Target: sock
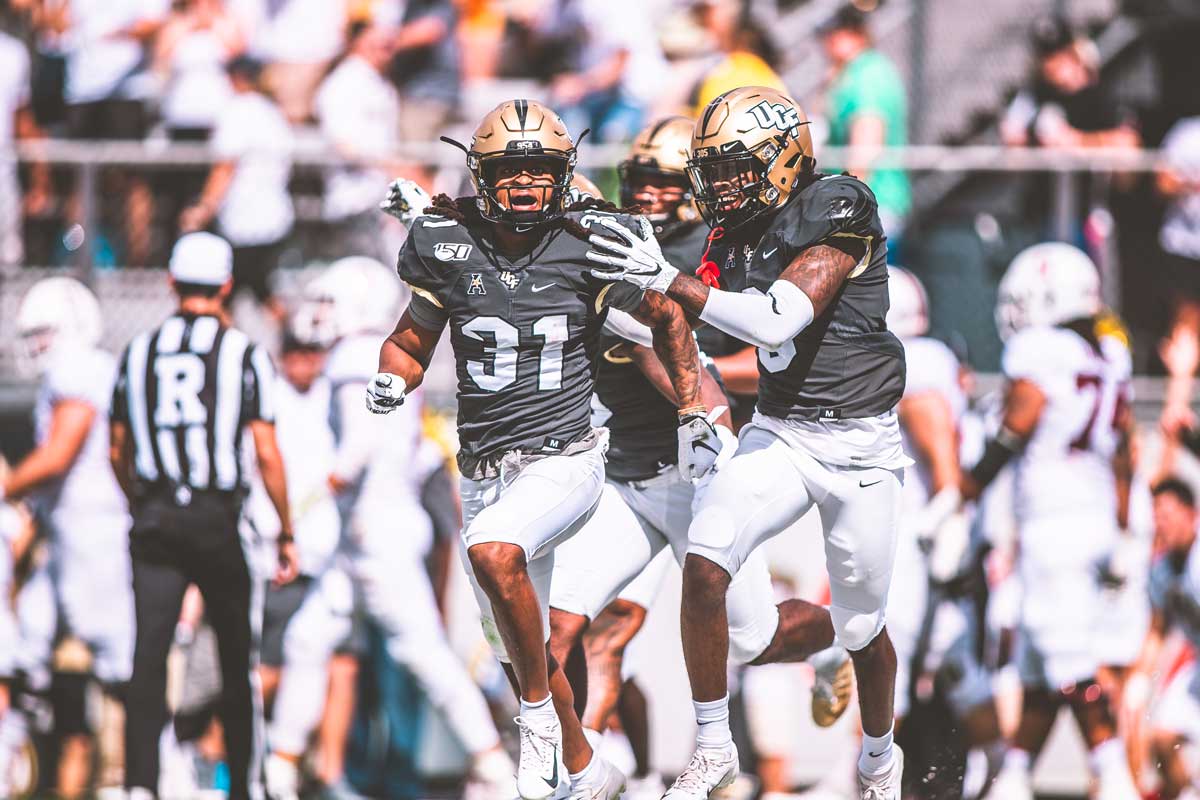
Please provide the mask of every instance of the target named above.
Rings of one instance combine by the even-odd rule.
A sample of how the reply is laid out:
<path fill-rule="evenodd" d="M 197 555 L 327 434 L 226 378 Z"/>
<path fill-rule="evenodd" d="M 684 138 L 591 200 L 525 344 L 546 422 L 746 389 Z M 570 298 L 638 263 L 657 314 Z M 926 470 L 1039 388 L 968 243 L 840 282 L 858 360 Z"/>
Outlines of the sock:
<path fill-rule="evenodd" d="M 520 701 L 520 714 L 522 718 L 530 722 L 542 725 L 556 725 L 558 722 L 551 696 L 547 696 L 544 700 L 534 703 L 528 702 L 523 697 Z"/>
<path fill-rule="evenodd" d="M 599 752 L 602 746 L 604 735 L 600 732 L 590 728 L 584 727 L 583 732 L 586 739 L 594 752 Z"/>
<path fill-rule="evenodd" d="M 1004 758 L 1003 765 L 1003 770 L 1014 770 L 1026 773 L 1030 771 L 1031 760 L 1029 752 L 1014 747 L 1009 749 Z"/>
<path fill-rule="evenodd" d="M 1098 776 L 1105 775 L 1111 768 L 1123 769 L 1126 764 L 1126 755 L 1123 741 L 1117 736 L 1096 746 L 1089 754 L 1089 761 L 1093 773 Z"/>
<path fill-rule="evenodd" d="M 733 743 L 729 722 L 729 694 L 719 700 L 704 702 L 693 701 L 697 721 L 699 728 L 697 739 L 698 746 L 703 749 L 724 750 L 730 749 Z"/>
<path fill-rule="evenodd" d="M 593 756 L 584 769 L 577 773 L 569 773 L 570 781 L 572 789 L 578 786 L 584 786 L 589 778 L 596 772 L 595 766 L 598 760 L 597 755 L 593 752 Z"/>
<path fill-rule="evenodd" d="M 862 739 L 862 747 L 858 767 L 860 773 L 869 776 L 880 775 L 891 767 L 893 760 L 893 727 L 889 729 L 883 736 L 875 737 L 864 733 Z"/>

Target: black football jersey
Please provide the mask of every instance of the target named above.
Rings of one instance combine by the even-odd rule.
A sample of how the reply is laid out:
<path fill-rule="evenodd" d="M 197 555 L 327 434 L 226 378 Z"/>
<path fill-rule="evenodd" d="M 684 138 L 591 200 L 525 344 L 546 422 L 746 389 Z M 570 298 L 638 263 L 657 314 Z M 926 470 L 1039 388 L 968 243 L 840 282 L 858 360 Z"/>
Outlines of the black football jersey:
<path fill-rule="evenodd" d="M 652 477 L 678 462 L 677 439 L 678 416 L 676 407 L 645 376 L 635 362 L 623 353 L 624 340 L 605 331 L 601 337 L 601 350 L 596 369 L 595 399 L 602 422 L 610 431 L 610 441 L 605 474 L 611 479 L 620 481 L 643 480 Z M 719 375 L 707 357 L 701 352 L 700 362 L 720 384 Z"/>
<path fill-rule="evenodd" d="M 866 251 L 830 306 L 783 349 L 772 353 L 759 348 L 759 412 L 778 418 L 819 419 L 863 418 L 881 415 L 896 406 L 905 385 L 904 351 L 898 339 L 887 330 L 885 320 L 889 305 L 886 237 L 880 222 L 875 197 L 865 184 L 849 175 L 822 176 L 793 194 L 786 204 L 767 222 L 762 236 L 727 234 L 722 248 L 714 247 L 710 257 L 720 266 L 722 289 L 765 292 L 802 251 L 820 244 L 856 239 Z"/>
<path fill-rule="evenodd" d="M 512 450 L 558 452 L 590 431 L 590 401 L 593 390 L 593 365 L 599 352 L 599 334 L 607 307 L 631 311 L 639 305 L 643 292 L 627 283 L 598 281 L 587 273 L 593 264 L 584 257 L 590 245 L 558 226 L 550 226 L 532 252 L 511 261 L 492 246 L 488 223 L 466 225 L 447 218 L 428 216 L 417 219 L 399 256 L 398 273 L 415 291 L 409 313 L 420 326 L 438 330 L 448 323 L 457 366 L 459 461 L 465 475 L 474 473 L 481 461 L 495 459 Z M 599 218 L 612 216 L 632 230 L 639 230 L 631 217 L 592 210 L 567 214 L 585 228 L 604 234 Z"/>

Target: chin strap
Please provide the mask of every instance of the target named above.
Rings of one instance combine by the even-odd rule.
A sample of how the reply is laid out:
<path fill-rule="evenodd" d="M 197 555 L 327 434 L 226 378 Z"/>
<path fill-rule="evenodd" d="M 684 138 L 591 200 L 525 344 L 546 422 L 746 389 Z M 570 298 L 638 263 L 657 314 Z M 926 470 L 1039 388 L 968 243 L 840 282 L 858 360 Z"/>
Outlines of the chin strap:
<path fill-rule="evenodd" d="M 724 233 L 724 227 L 718 226 L 712 228 L 707 238 L 707 246 L 702 258 L 702 262 L 696 272 L 697 277 L 704 283 L 712 288 L 720 288 L 720 267 L 713 261 L 709 257 L 714 242 L 722 237 Z"/>

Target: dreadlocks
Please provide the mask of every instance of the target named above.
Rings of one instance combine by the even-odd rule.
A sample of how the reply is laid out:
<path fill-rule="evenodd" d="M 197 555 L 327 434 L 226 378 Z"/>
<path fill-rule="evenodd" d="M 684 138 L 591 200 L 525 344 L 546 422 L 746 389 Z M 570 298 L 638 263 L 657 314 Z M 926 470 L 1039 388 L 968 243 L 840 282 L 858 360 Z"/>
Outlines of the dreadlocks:
<path fill-rule="evenodd" d="M 432 205 L 423 210 L 427 214 L 447 218 L 467 226 L 473 226 L 484 221 L 477 205 L 475 196 L 468 196 L 455 199 L 445 194 L 439 194 L 433 198 Z M 634 214 L 638 213 L 637 207 L 621 208 L 611 202 L 589 197 L 572 204 L 564 211 L 575 212 L 594 210 L 609 213 L 619 213 Z M 576 221 L 563 215 L 556 218 L 549 223 L 551 229 L 561 228 L 574 237 L 587 243 L 591 233 Z"/>

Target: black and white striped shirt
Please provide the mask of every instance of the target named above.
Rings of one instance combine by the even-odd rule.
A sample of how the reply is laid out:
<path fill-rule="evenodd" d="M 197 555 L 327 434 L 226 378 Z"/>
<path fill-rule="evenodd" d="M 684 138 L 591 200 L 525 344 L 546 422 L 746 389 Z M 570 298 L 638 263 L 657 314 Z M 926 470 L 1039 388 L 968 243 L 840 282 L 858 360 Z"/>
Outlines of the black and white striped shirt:
<path fill-rule="evenodd" d="M 167 319 L 158 329 L 136 336 L 122 356 L 113 395 L 112 418 L 128 425 L 134 445 L 134 466 L 138 482 L 172 487 L 187 486 L 197 490 L 236 491 L 246 488 L 249 476 L 244 472 L 241 448 L 244 426 L 252 420 L 274 421 L 273 394 L 274 370 L 267 352 L 252 343 L 244 333 L 223 325 L 217 317 L 180 314 Z"/>

